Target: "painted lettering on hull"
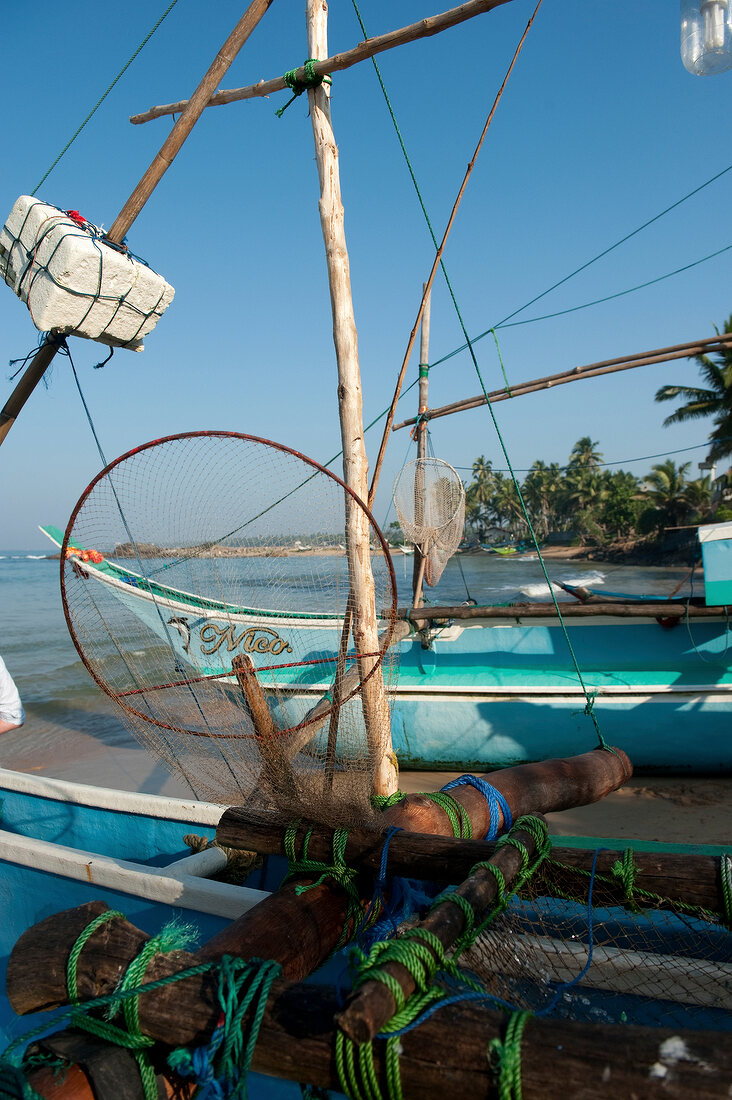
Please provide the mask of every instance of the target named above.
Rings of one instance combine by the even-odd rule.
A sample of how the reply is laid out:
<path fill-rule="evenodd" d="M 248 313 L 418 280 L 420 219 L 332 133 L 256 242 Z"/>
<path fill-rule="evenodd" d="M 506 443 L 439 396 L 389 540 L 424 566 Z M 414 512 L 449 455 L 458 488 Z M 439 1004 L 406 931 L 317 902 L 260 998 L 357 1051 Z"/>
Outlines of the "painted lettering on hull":
<path fill-rule="evenodd" d="M 224 645 L 228 653 L 238 652 L 262 654 L 270 654 L 276 656 L 293 651 L 291 645 L 275 631 L 263 626 L 244 628 L 239 634 L 234 624 L 209 622 L 201 628 L 200 633 L 202 654 L 209 656 L 220 651 Z"/>

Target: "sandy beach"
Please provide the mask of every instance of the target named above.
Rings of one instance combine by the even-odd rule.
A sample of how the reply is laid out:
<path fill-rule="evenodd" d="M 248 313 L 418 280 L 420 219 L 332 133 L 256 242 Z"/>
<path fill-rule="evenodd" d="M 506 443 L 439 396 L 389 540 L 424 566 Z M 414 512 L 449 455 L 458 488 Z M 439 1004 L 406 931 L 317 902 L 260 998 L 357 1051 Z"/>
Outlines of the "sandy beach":
<path fill-rule="evenodd" d="M 622 788 L 594 804 L 547 815 L 552 835 L 644 840 L 680 844 L 732 846 L 732 777 L 665 777 L 635 776 Z M 103 742 L 75 723 L 67 729 L 62 759 L 56 751 L 40 762 L 35 749 L 30 751 L 21 729 L 2 736 L 2 763 L 4 767 L 91 784 L 97 784 L 154 794 L 190 797 L 190 789 L 139 746 L 119 722 L 112 744 Z M 448 772 L 403 771 L 400 775 L 400 788 L 407 793 L 438 790 L 458 774 Z"/>

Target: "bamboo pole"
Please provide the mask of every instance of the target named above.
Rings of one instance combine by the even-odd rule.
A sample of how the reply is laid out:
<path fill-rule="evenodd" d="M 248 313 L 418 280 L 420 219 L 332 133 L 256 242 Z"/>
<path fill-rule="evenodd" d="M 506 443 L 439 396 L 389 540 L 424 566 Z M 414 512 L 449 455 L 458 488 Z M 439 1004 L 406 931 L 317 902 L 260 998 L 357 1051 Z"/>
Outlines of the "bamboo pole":
<path fill-rule="evenodd" d="M 597 362 L 528 381 L 490 392 L 487 396 L 482 394 L 428 411 L 425 418 L 429 420 L 504 400 L 560 385 L 582 378 L 592 377 L 683 358 L 690 358 L 712 352 L 722 352 L 732 346 L 732 333 L 668 347 Z M 411 418 L 395 425 L 394 431 L 413 425 L 417 422 L 416 418 Z"/>
<path fill-rule="evenodd" d="M 410 358 L 427 299 L 439 266 L 464 194 L 486 136 L 506 86 L 520 54 L 542 1 L 539 0 L 520 39 L 488 115 L 454 202 L 442 239 L 436 251 L 431 270 L 424 288 L 416 319 L 410 334 L 384 428 L 371 482 L 368 501 L 370 508 L 373 503 L 389 437 L 393 429 L 394 419 L 408 362 Z"/>
<path fill-rule="evenodd" d="M 106 239 L 117 244 L 121 243 L 162 177 L 169 167 L 204 110 L 213 92 L 254 29 L 274 0 L 253 0 L 225 42 L 148 169 L 136 186 L 106 235 Z M 53 359 L 58 349 L 58 337 L 50 333 L 26 370 L 0 413 L 0 446 L 6 437 L 21 410 Z"/>
<path fill-rule="evenodd" d="M 418 414 L 420 416 L 427 411 L 430 324 L 431 316 L 431 292 L 425 283 L 422 290 L 426 295 L 422 317 L 419 365 L 419 381 Z M 425 558 L 420 547 L 415 546 L 413 569 L 413 604 L 418 607 L 422 602 L 422 596 L 425 566 Z M 423 498 L 424 486 L 424 473 L 415 481 L 415 519 L 417 524 L 421 524 L 423 520 L 424 502 Z M 418 421 L 416 428 L 417 456 L 418 461 L 426 457 L 428 436 L 426 422 Z"/>
<path fill-rule="evenodd" d="M 316 75 L 322 76 L 347 69 L 384 51 L 434 35 L 504 4 L 510 0 L 468 0 L 470 1 L 440 14 L 422 19 L 415 23 L 394 31 L 368 39 L 349 51 L 315 62 L 313 70 Z M 247 87 L 220 91 L 211 97 L 205 106 L 212 107 L 258 97 L 265 97 L 288 87 L 283 77 L 279 76 Z M 130 117 L 131 124 L 140 124 L 168 115 L 178 114 L 185 109 L 188 101 L 182 100 L 171 104 L 155 106 L 147 111 Z M 305 67 L 301 67 L 295 70 L 295 79 L 302 82 L 306 77 Z"/>
<path fill-rule="evenodd" d="M 319 205 L 329 279 L 333 320 L 333 334 L 338 370 L 338 393 L 345 483 L 363 500 L 367 498 L 368 470 L 363 431 L 362 398 L 357 336 L 350 281 L 350 271 L 340 187 L 338 153 L 332 127 L 328 86 L 322 84 L 308 92 L 321 192 Z M 353 607 L 353 636 L 356 653 L 376 653 L 379 649 L 375 602 L 375 588 L 370 563 L 369 522 L 365 512 L 353 502 L 349 495 L 346 499 L 346 539 Z M 373 772 L 373 788 L 376 794 L 392 794 L 397 788 L 397 768 L 391 744 L 390 717 L 381 668 L 370 675 L 375 658 L 358 658 L 358 664 L 362 685 L 362 702 Z M 324 0 L 307 0 L 308 52 L 313 58 L 327 53 L 327 6 Z"/>

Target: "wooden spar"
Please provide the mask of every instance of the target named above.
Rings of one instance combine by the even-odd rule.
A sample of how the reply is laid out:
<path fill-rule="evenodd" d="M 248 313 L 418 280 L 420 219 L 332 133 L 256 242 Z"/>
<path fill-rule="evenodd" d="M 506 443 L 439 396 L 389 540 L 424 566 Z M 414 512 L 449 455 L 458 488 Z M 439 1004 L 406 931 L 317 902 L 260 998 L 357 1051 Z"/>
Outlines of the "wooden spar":
<path fill-rule="evenodd" d="M 337 147 L 332 129 L 328 85 L 322 84 L 308 92 L 321 192 L 320 213 L 327 263 L 333 318 L 333 334 L 338 370 L 338 394 L 345 483 L 363 500 L 367 498 L 368 470 L 364 439 L 361 386 L 356 327 L 351 293 L 349 261 L 345 235 L 343 206 L 341 198 Z M 375 587 L 370 563 L 369 522 L 365 512 L 346 496 L 346 539 L 353 607 L 353 637 L 357 655 L 378 652 L 378 635 L 375 602 Z M 373 772 L 373 791 L 382 796 L 397 790 L 397 769 L 391 743 L 390 717 L 381 667 L 370 675 L 375 658 L 359 658 L 357 662 L 362 683 L 362 702 Z M 309 56 L 314 57 L 327 54 L 327 5 L 324 0 L 308 0 L 307 15 Z"/>
<path fill-rule="evenodd" d="M 376 1037 L 398 1009 L 417 988 L 417 981 L 408 968 L 397 962 L 387 962 L 378 969 L 400 987 L 402 995 L 398 1003 L 390 984 L 373 977 L 355 992 L 344 1010 L 335 1019 L 344 1033 L 359 1045 Z M 444 950 L 449 950 L 466 929 L 466 918 L 461 906 L 450 901 L 442 901 L 429 911 L 427 916 L 410 929 L 414 931 L 423 930 L 437 939 Z M 478 925 L 500 898 L 496 874 L 484 867 L 478 867 L 457 888 L 454 893 L 468 903 Z M 523 854 L 515 847 L 506 845 L 496 850 L 488 862 L 497 872 L 509 891 L 523 867 Z M 532 832 L 518 827 L 512 834 L 523 847 L 530 861 L 536 856 L 536 842 Z M 436 952 L 423 940 L 425 950 L 437 961 Z"/>
<path fill-rule="evenodd" d="M 632 764 L 623 749 L 615 748 L 611 750 L 595 749 L 580 755 L 515 766 L 481 776 L 506 798 L 513 820 L 527 813 L 547 813 L 596 802 L 623 785 L 632 776 Z M 446 812 L 424 794 L 407 795 L 401 803 L 384 811 L 382 821 L 389 826 L 397 825 L 409 831 L 449 836 L 453 833 Z M 452 797 L 459 802 L 470 817 L 473 836 L 484 836 L 497 824 L 499 831 L 504 827 L 503 813 L 499 810 L 497 822 L 491 819 L 490 808 L 482 793 L 466 783 L 450 790 Z"/>
<path fill-rule="evenodd" d="M 656 364 L 682 358 L 689 358 L 718 351 L 722 352 L 732 345 L 732 333 L 649 351 L 597 362 L 528 381 L 490 392 L 487 397 L 482 394 L 428 411 L 424 417 L 429 420 L 482 406 L 489 402 L 493 403 L 571 382 L 583 378 L 594 377 L 643 366 Z M 411 418 L 394 426 L 394 431 L 413 425 L 417 422 L 416 418 Z"/>
<path fill-rule="evenodd" d="M 459 208 L 485 138 L 506 86 L 540 6 L 543 0 L 539 0 L 529 20 L 512 58 L 485 122 L 472 157 L 468 165 L 450 214 L 441 242 L 437 248 L 431 270 L 424 288 L 420 305 L 415 322 L 410 334 L 385 424 L 372 478 L 368 499 L 369 507 L 373 504 L 388 441 L 392 431 L 396 409 L 399 400 L 408 362 L 411 356 L 418 328 L 424 311 L 426 299 L 430 291 L 439 266 Z"/>
<path fill-rule="evenodd" d="M 638 884 L 647 892 L 657 895 L 652 908 L 673 909 L 678 901 L 720 913 L 725 909 L 719 857 L 638 851 L 633 856 Z M 388 874 L 435 881 L 444 885 L 456 883 L 467 877 L 475 864 L 489 859 L 495 851 L 495 842 L 408 832 L 403 830 L 391 836 L 388 849 Z M 611 876 L 613 867 L 623 856 L 623 850 L 606 848 L 607 841 L 598 840 L 599 853 L 592 849 L 556 847 L 538 872 L 549 895 L 557 888 L 571 896 L 582 897 L 586 894 L 588 875 L 595 863 L 596 876 Z M 284 839 L 286 827 L 272 824 L 250 814 L 242 807 L 234 807 L 225 811 L 217 828 L 216 843 L 229 848 L 254 851 L 263 855 L 285 855 Z M 376 872 L 380 870 L 386 831 L 362 827 L 349 830 L 344 857 L 349 866 L 363 867 Z M 309 832 L 308 853 L 312 859 L 325 861 L 333 857 L 333 829 L 326 826 L 310 826 L 303 824 L 298 827 L 295 844 L 299 851 L 304 833 Z M 624 887 L 620 879 L 613 879 L 619 905 L 624 901 Z"/>
<path fill-rule="evenodd" d="M 263 774 L 271 793 L 290 799 L 295 799 L 297 792 L 291 765 L 287 759 L 281 739 L 283 735 L 276 727 L 250 657 L 243 653 L 233 658 L 232 666 L 252 721 L 263 767 Z"/>
<path fill-rule="evenodd" d="M 323 60 L 316 60 L 313 67 L 314 75 L 323 76 L 347 69 L 384 51 L 434 35 L 508 2 L 510 0 L 468 0 L 470 1 L 443 13 L 422 19 L 416 23 L 382 35 L 370 38 L 348 51 Z M 264 97 L 288 88 L 283 76 L 266 81 L 262 81 L 247 87 L 220 91 L 211 96 L 206 106 L 211 107 L 257 97 Z M 188 100 L 154 107 L 147 111 L 130 117 L 131 124 L 141 124 L 166 115 L 178 114 L 185 109 Z M 295 80 L 303 82 L 307 75 L 303 66 L 295 70 Z"/>
<path fill-rule="evenodd" d="M 301 980 L 323 963 L 336 947 L 349 920 L 349 901 L 344 891 L 325 882 L 298 895 L 293 881 L 244 914 L 192 955 L 181 951 L 154 957 L 145 975 L 150 982 L 193 964 L 228 954 L 245 958 L 273 958 L 282 965 L 285 979 Z M 596 750 L 581 756 L 513 768 L 491 774 L 489 782 L 504 795 L 514 818 L 533 811 L 544 813 L 596 801 L 625 782 L 632 770 L 625 754 Z M 51 917 L 25 932 L 12 951 L 7 978 L 7 994 L 16 1013 L 24 1014 L 67 1003 L 65 962 L 74 943 L 91 918 L 108 907 L 97 902 Z M 78 970 L 79 996 L 86 1000 L 113 991 L 122 973 L 149 938 L 119 917 L 102 925 L 90 938 L 80 958 Z M 161 1040 L 160 1021 L 178 1007 L 210 996 L 205 974 L 148 994 L 139 1004 L 142 1031 Z M 383 824 L 441 836 L 453 836 L 447 814 L 423 795 L 410 795 L 381 815 Z M 473 836 L 485 836 L 491 825 L 490 811 L 483 794 L 467 784 L 451 791 L 470 817 Z M 167 1030 L 168 1040 L 178 1045 L 200 1041 L 210 1016 L 200 1012 L 193 1031 L 184 1010 L 174 1037 Z"/>
<path fill-rule="evenodd" d="M 689 618 L 717 618 L 728 613 L 726 607 L 688 604 L 684 602 L 664 603 L 659 601 L 625 603 L 619 600 L 595 603 L 561 603 L 562 619 L 578 619 L 605 616 L 620 618 L 684 619 Z M 414 608 L 402 608 L 398 610 L 398 620 L 422 622 L 456 619 L 463 620 L 504 619 L 518 622 L 525 619 L 548 618 L 556 619 L 556 614 L 552 605 L 547 603 L 517 603 L 509 606 L 434 606 Z"/>
<path fill-rule="evenodd" d="M 422 290 L 425 297 L 422 316 L 419 365 L 418 416 L 427 411 L 429 348 L 431 310 L 431 292 L 425 283 Z M 419 606 L 422 602 L 422 596 L 425 567 L 425 558 L 420 548 L 415 545 L 413 569 L 413 606 Z M 426 422 L 419 421 L 416 427 L 417 461 L 426 458 L 428 436 Z M 419 480 L 415 479 L 415 520 L 420 525 L 423 521 L 424 503 L 423 499 L 424 485 L 424 475 L 420 474 Z"/>
<path fill-rule="evenodd" d="M 106 235 L 109 241 L 120 244 L 200 117 L 211 95 L 273 0 L 253 0 L 225 42 L 155 158 L 135 188 Z M 4 441 L 20 411 L 53 359 L 58 349 L 57 337 L 51 334 L 46 338 L 13 391 L 0 414 L 0 445 Z"/>
<path fill-rule="evenodd" d="M 581 1100 L 617 1097 L 641 1097 L 645 1100 L 718 1100 L 727 1093 L 732 1066 L 732 1049 L 728 1033 L 586 1022 L 567 1019 L 536 1018 L 528 1020 L 520 1044 L 520 1081 L 524 1100 Z M 505 1038 L 506 1014 L 483 1006 L 459 1004 L 445 1007 L 400 1038 L 399 1065 L 402 1093 L 406 1097 L 455 1095 L 477 1100 L 493 1100 L 497 1095 L 497 1071 L 486 1054 L 493 1040 Z M 333 1021 L 339 1006 L 337 990 L 323 986 L 276 983 L 264 1012 L 251 1067 L 256 1072 L 297 1082 L 306 1081 L 315 1088 L 341 1090 L 333 1056 L 336 1034 Z M 382 1095 L 388 1095 L 385 1043 L 377 1041 L 373 1047 L 376 1079 Z M 93 1093 L 60 1092 L 60 1074 L 42 1095 L 57 1100 L 91 1098 Z M 94 1093 L 95 1100 L 120 1100 L 120 1095 Z"/>

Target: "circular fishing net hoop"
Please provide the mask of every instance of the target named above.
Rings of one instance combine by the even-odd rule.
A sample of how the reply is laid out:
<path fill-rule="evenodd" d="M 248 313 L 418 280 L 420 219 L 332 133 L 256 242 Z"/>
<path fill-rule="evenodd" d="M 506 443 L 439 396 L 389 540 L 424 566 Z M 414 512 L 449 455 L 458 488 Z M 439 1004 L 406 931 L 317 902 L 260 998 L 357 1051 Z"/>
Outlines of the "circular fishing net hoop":
<path fill-rule="evenodd" d="M 414 460 L 403 467 L 394 484 L 393 499 L 399 522 L 406 540 L 417 545 L 425 561 L 424 581 L 431 586 L 437 583 L 448 561 L 458 548 L 463 536 L 465 516 L 465 490 L 457 471 L 447 463 L 439 459 L 430 457 Z"/>
<path fill-rule="evenodd" d="M 201 797 L 291 812 L 306 809 L 311 818 L 343 821 L 368 815 L 373 776 L 390 742 L 388 690 L 396 675 L 395 651 L 389 648 L 396 615 L 396 585 L 387 546 L 368 509 L 336 475 L 288 447 L 246 435 L 221 432 L 194 432 L 169 437 L 140 446 L 108 465 L 82 494 L 69 522 L 62 547 L 61 582 L 64 609 L 73 642 L 93 679 L 117 703 L 131 732 Z M 375 619 L 355 613 L 346 527 L 359 529 L 369 568 L 360 600 Z"/>

